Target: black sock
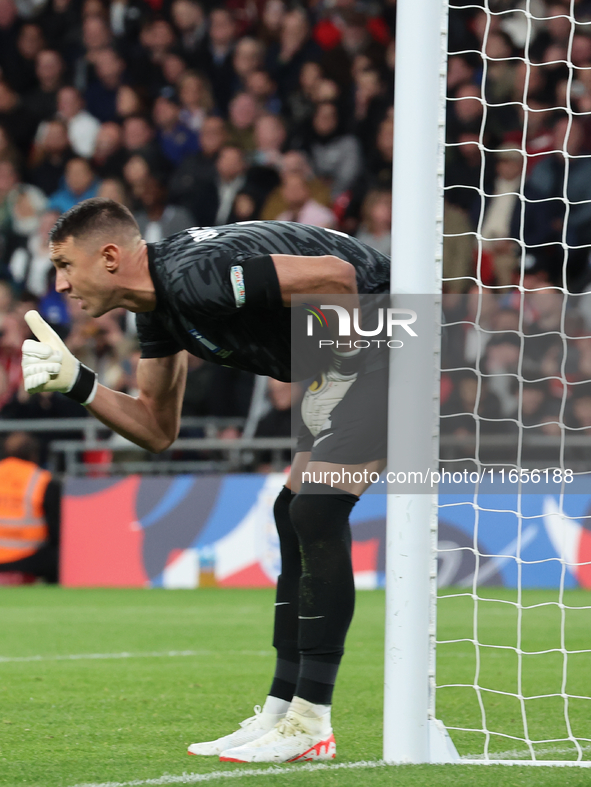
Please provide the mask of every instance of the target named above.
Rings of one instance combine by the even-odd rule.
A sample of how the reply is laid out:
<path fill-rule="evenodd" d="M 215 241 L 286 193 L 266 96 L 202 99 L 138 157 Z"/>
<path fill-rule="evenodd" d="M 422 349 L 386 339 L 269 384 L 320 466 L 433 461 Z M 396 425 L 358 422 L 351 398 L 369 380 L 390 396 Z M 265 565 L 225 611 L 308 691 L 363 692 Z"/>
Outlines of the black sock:
<path fill-rule="evenodd" d="M 299 671 L 298 628 L 298 597 L 301 572 L 301 562 L 299 542 L 291 521 L 289 511 L 294 495 L 287 487 L 283 487 L 276 500 L 274 507 L 275 521 L 279 537 L 282 571 L 277 582 L 273 644 L 277 651 L 277 659 L 275 673 L 269 694 L 290 702 L 294 694 Z"/>
<path fill-rule="evenodd" d="M 351 555 L 351 535 L 348 516 L 359 497 L 321 484 L 303 483 L 301 493 L 294 498 L 290 508 L 291 520 L 299 538 L 302 563 L 299 597 L 299 630 L 300 670 L 295 693 L 299 697 L 316 704 L 330 704 L 339 665 L 343 654 L 346 635 L 353 615 L 355 594 Z"/>

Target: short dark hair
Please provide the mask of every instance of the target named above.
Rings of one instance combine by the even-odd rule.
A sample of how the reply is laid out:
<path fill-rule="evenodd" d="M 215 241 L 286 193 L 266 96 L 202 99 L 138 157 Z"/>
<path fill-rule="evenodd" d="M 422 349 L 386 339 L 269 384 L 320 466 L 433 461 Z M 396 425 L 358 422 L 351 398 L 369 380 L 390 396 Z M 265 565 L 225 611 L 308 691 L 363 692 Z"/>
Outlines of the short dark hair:
<path fill-rule="evenodd" d="M 39 452 L 40 448 L 38 440 L 33 436 L 28 433 L 22 432 L 13 432 L 8 435 L 4 442 L 2 454 L 7 458 L 15 458 L 36 463 L 39 461 Z"/>
<path fill-rule="evenodd" d="M 94 233 L 102 233 L 106 234 L 121 229 L 130 231 L 139 236 L 140 232 L 138 225 L 128 208 L 111 199 L 97 197 L 85 200 L 79 203 L 60 216 L 50 233 L 49 240 L 53 243 L 62 243 L 71 235 L 75 240 Z"/>

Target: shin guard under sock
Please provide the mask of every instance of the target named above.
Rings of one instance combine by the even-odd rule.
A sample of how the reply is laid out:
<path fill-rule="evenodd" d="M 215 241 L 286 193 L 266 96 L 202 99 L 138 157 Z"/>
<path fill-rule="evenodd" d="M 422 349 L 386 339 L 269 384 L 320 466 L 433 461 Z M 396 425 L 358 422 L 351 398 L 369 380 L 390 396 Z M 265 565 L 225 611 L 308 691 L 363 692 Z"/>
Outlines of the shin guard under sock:
<path fill-rule="evenodd" d="M 301 558 L 298 538 L 293 528 L 289 513 L 290 505 L 294 497 L 290 489 L 283 487 L 276 500 L 274 507 L 274 515 L 279 538 L 282 570 L 277 582 L 273 644 L 277 651 L 277 659 L 275 673 L 269 694 L 289 702 L 293 696 L 299 672 L 298 627 L 298 597 L 301 572 Z"/>
<path fill-rule="evenodd" d="M 301 492 L 293 500 L 290 510 L 291 521 L 299 539 L 302 562 L 299 598 L 299 628 L 298 641 L 301 658 L 296 695 L 315 704 L 330 704 L 339 664 L 343 655 L 345 638 L 353 615 L 355 594 L 351 556 L 351 539 L 349 515 L 359 497 L 322 484 L 303 483 Z"/>

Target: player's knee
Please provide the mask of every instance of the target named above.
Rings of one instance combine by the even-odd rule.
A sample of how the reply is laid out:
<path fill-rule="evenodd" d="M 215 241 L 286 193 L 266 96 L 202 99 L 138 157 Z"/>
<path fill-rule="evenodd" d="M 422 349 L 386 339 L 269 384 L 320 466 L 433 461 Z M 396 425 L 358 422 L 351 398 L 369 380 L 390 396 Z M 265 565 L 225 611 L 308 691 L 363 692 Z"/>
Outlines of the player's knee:
<path fill-rule="evenodd" d="M 315 507 L 316 495 L 298 493 L 293 499 L 290 508 L 290 516 L 293 527 L 299 539 L 301 544 L 309 542 L 318 531 L 317 514 Z"/>
<path fill-rule="evenodd" d="M 302 550 L 310 545 L 331 540 L 341 540 L 349 528 L 349 513 L 358 499 L 357 496 L 331 488 L 327 485 L 304 483 L 300 492 L 294 498 L 290 507 L 290 516 L 292 524 L 298 536 Z"/>
<path fill-rule="evenodd" d="M 283 487 L 277 497 L 274 504 L 273 511 L 277 529 L 280 536 L 284 530 L 293 530 L 290 519 L 290 506 L 294 496 L 291 490 L 286 487 Z"/>

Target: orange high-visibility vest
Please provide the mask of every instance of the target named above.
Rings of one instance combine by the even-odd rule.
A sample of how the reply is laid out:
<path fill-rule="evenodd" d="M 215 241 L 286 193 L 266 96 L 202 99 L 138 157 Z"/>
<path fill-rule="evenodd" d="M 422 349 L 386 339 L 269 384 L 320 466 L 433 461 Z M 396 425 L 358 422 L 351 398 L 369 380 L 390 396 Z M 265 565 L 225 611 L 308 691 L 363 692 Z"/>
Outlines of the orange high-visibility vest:
<path fill-rule="evenodd" d="M 31 462 L 10 457 L 0 461 L 0 563 L 16 561 L 34 554 L 47 539 L 48 531 L 44 516 L 43 501 L 46 490 L 52 475 Z"/>

